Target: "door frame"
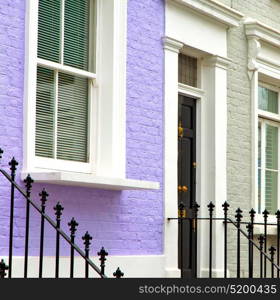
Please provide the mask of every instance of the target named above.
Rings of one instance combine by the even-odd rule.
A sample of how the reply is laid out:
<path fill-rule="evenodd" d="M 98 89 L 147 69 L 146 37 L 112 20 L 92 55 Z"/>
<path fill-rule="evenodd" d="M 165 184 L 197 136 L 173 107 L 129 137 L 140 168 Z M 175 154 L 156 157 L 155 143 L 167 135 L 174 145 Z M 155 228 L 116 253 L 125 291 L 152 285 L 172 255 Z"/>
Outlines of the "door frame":
<path fill-rule="evenodd" d="M 177 204 L 177 191 L 178 187 L 177 172 L 177 161 L 178 113 L 178 93 L 197 98 L 197 184 L 196 188 L 197 202 L 201 206 L 198 213 L 202 216 L 208 215 L 207 205 L 211 200 L 216 206 L 215 216 L 222 217 L 221 205 L 227 200 L 227 70 L 231 61 L 225 57 L 214 55 L 197 50 L 198 56 L 202 61 L 201 68 L 201 89 L 191 87 L 178 84 L 178 54 L 184 47 L 183 43 L 169 37 L 164 37 L 164 43 L 165 57 L 164 116 L 164 204 L 165 211 L 164 238 L 165 273 L 166 277 L 180 277 L 180 271 L 177 264 L 178 258 L 178 249 L 177 242 L 178 224 L 167 219 L 178 216 Z M 213 277 L 223 276 L 224 265 L 223 258 L 224 254 L 223 247 L 223 224 L 215 226 L 213 244 Z M 197 263 L 198 277 L 204 277 L 207 273 L 209 264 L 205 250 L 209 246 L 207 241 L 204 237 L 209 233 L 205 222 L 198 230 L 198 259 Z"/>
<path fill-rule="evenodd" d="M 205 148 L 203 139 L 205 127 L 204 122 L 205 103 L 204 98 L 205 93 L 202 89 L 178 84 L 178 55 L 180 50 L 183 46 L 183 44 L 167 37 L 164 42 L 165 54 L 165 104 L 164 108 L 165 113 L 164 118 L 164 166 L 164 204 L 165 212 L 164 216 L 165 220 L 164 235 L 165 274 L 166 277 L 181 277 L 181 272 L 178 266 L 178 223 L 166 220 L 168 217 L 178 217 L 178 197 L 177 193 L 178 187 L 178 168 L 177 164 L 178 152 L 178 95 L 179 93 L 185 96 L 195 98 L 197 102 L 196 105 L 197 134 L 196 151 L 196 162 L 197 160 L 196 177 L 197 182 L 196 189 L 196 200 L 199 204 L 201 199 L 205 198 L 204 194 L 204 190 L 201 189 L 204 179 L 202 175 L 201 165 L 205 165 L 203 161 L 204 157 L 201 151 Z M 197 269 L 200 270 L 200 254 L 198 254 L 197 265 Z M 201 237 L 198 235 L 197 243 L 199 250 Z"/>

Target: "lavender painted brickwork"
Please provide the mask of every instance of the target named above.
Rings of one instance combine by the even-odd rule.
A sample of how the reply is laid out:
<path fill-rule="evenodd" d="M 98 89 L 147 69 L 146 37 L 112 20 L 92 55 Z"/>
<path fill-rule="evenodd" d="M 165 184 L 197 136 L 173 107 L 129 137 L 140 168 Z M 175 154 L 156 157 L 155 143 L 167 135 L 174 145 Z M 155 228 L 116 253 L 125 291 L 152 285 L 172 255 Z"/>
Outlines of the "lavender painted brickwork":
<path fill-rule="evenodd" d="M 65 208 L 63 216 L 63 227 L 67 230 L 66 224 L 72 216 L 76 217 L 79 223 L 77 238 L 81 246 L 80 236 L 88 229 L 93 236 L 93 244 L 95 253 L 103 244 L 111 254 L 123 255 L 136 254 L 162 254 L 163 235 L 162 164 L 163 141 L 162 132 L 163 74 L 163 53 L 161 41 L 164 29 L 164 0 L 128 0 L 128 50 L 127 73 L 127 177 L 132 178 L 159 181 L 161 185 L 161 191 L 125 191 L 121 192 L 50 185 L 45 186 L 50 195 L 47 207 L 47 212 L 53 214 L 53 207 L 58 200 L 62 202 Z M 7 169 L 7 161 L 14 154 L 18 160 L 22 161 L 22 142 L 24 51 L 24 29 L 25 1 L 21 0 L 6 0 L 0 2 L 0 103 L 1 145 L 5 150 L 5 154 L 2 164 Z M 9 201 L 7 184 L 1 177 L 0 182 L 0 255 L 7 254 L 8 236 Z M 23 255 L 23 245 L 25 205 L 23 200 L 18 195 L 16 201 L 15 245 L 14 252 L 18 255 Z M 39 218 L 33 211 L 31 226 L 30 255 L 38 255 L 39 241 Z M 53 231 L 47 227 L 45 250 L 45 255 L 54 255 L 54 246 Z M 36 184 L 32 196 L 38 201 L 38 192 L 42 189 L 42 185 Z M 62 246 L 62 254 L 69 255 L 69 249 Z"/>

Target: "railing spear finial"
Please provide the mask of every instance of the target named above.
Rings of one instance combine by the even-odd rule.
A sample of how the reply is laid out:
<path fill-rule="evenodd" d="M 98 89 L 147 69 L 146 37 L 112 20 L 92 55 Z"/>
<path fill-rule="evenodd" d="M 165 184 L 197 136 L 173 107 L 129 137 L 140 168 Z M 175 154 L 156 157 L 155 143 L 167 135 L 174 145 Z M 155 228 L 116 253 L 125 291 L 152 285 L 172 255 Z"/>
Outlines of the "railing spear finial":
<path fill-rule="evenodd" d="M 7 276 L 6 270 L 10 269 L 9 268 L 5 263 L 3 259 L 2 259 L 0 263 L 0 278 L 5 278 L 6 274 Z"/>
<path fill-rule="evenodd" d="M 118 279 L 119 279 L 124 276 L 124 274 L 120 269 L 118 266 L 117 270 L 113 273 L 113 276 L 117 278 Z"/>
<path fill-rule="evenodd" d="M 34 182 L 34 181 L 31 177 L 29 173 L 26 178 L 24 180 L 25 185 L 26 189 L 26 193 L 28 198 L 30 197 L 31 193 L 32 185 Z"/>
<path fill-rule="evenodd" d="M 106 257 L 107 255 L 108 257 L 108 252 L 106 252 L 106 251 L 103 246 L 100 251 L 96 254 L 101 257 L 99 258 L 101 259 L 99 259 L 101 263 L 100 262 L 101 274 L 103 274 L 104 276 L 105 272 L 105 261 L 107 260 Z"/>

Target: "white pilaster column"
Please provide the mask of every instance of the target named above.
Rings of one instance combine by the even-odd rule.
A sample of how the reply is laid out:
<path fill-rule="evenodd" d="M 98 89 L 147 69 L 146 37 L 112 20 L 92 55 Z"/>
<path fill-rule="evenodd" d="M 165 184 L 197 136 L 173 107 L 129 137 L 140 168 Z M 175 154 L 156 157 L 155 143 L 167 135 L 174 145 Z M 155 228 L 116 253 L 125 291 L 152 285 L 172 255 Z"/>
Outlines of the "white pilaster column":
<path fill-rule="evenodd" d="M 201 210 L 201 216 L 209 216 L 207 205 L 211 200 L 215 206 L 214 217 L 223 217 L 223 212 L 222 205 L 227 199 L 227 114 L 227 70 L 230 60 L 217 56 L 210 56 L 203 60 L 203 88 L 205 92 L 205 144 L 206 148 L 204 152 L 205 165 L 200 167 L 205 175 L 205 179 L 204 186 L 206 199 L 202 199 Z M 213 221 L 213 252 L 212 261 L 213 277 L 222 277 L 224 270 L 224 226 L 222 221 Z M 200 250 L 200 268 L 202 277 L 208 275 L 209 261 L 209 226 L 206 220 L 201 227 Z"/>
<path fill-rule="evenodd" d="M 178 55 L 179 51 L 183 46 L 183 44 L 171 38 L 165 37 L 163 41 L 165 53 L 165 81 L 164 122 L 165 151 L 164 160 L 164 190 L 165 212 L 165 229 L 164 252 L 166 259 L 166 277 L 180 277 L 180 271 L 178 268 L 178 222 L 174 221 L 167 221 L 167 217 L 177 217 L 178 213 L 178 208 L 177 189 L 178 185 L 177 174 L 177 157 L 178 153 L 177 148 L 178 114 Z"/>

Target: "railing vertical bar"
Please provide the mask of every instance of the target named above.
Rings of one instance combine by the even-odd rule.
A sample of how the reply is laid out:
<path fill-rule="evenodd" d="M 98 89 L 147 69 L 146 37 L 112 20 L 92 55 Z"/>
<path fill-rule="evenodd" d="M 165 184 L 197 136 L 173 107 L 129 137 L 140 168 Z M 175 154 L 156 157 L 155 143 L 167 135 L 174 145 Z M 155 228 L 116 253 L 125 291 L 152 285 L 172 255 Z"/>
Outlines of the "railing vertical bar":
<path fill-rule="evenodd" d="M 25 249 L 24 268 L 24 278 L 27 278 L 28 276 L 28 259 L 29 241 L 29 230 L 30 212 L 30 205 L 29 201 L 26 201 L 26 215 L 25 234 Z M 26 194 L 28 198 L 30 198 L 32 186 L 33 181 L 29 174 L 28 175 L 24 181 L 26 184 Z"/>
<path fill-rule="evenodd" d="M 212 243 L 213 219 L 213 213 L 215 205 L 211 201 L 208 206 L 209 212 L 209 278 L 212 278 Z"/>
<path fill-rule="evenodd" d="M 253 250 L 252 247 L 251 238 L 252 240 L 252 225 L 250 222 L 247 226 L 248 230 L 248 257 L 249 255 L 248 262 L 248 274 L 249 278 L 252 278 L 253 276 L 253 267 L 252 250 Z"/>
<path fill-rule="evenodd" d="M 8 277 L 11 278 L 12 278 L 12 269 L 13 251 L 13 243 L 14 215 L 14 192 L 15 192 L 14 188 L 15 188 L 13 183 L 11 183 L 10 211 L 10 222 L 9 241 L 9 268 Z M 10 171 L 11 169 L 11 178 L 13 182 L 15 179 L 16 165 L 17 167 L 18 163 L 15 159 L 14 156 L 10 162 L 9 161 L 9 166 L 11 166 Z"/>
<path fill-rule="evenodd" d="M 179 256 L 180 262 L 181 278 L 183 278 L 183 271 L 184 265 L 183 256 L 184 258 L 183 251 L 183 244 L 184 240 L 183 229 L 183 218 L 187 217 L 186 216 L 186 214 L 185 205 L 181 202 L 178 207 L 178 218 L 179 222 L 180 238 L 180 243 Z M 102 271 L 102 266 L 101 269 Z"/>
<path fill-rule="evenodd" d="M 59 231 L 56 231 L 56 255 L 55 272 L 55 278 L 59 278 L 59 267 L 60 249 L 60 236 Z M 60 229 L 61 219 L 62 212 L 64 209 L 60 203 L 59 201 L 54 208 L 56 217 L 56 228 L 59 229 Z"/>
<path fill-rule="evenodd" d="M 194 254 L 195 259 L 194 266 L 194 275 L 196 279 L 197 277 L 197 241 L 198 223 L 198 215 L 199 207 L 200 207 L 196 201 L 193 206 L 193 213 L 192 226 L 193 234 L 195 235 L 194 244 L 195 242 L 194 248 L 195 256 Z"/>
<path fill-rule="evenodd" d="M 240 223 L 243 216 L 241 215 L 242 211 L 239 207 L 236 211 L 237 214 L 235 215 L 237 223 L 237 278 L 240 278 Z"/>
<path fill-rule="evenodd" d="M 269 249 L 269 251 L 271 255 L 270 260 L 271 258 L 271 278 L 274 278 L 274 255 L 276 250 L 272 245 Z"/>
<path fill-rule="evenodd" d="M 267 220 L 269 213 L 266 209 L 265 209 L 263 213 L 264 223 L 264 252 L 267 253 Z M 267 259 L 265 255 L 264 257 L 264 278 L 266 278 L 267 272 Z"/>
<path fill-rule="evenodd" d="M 260 249 L 260 253 L 259 251 L 260 255 L 260 278 L 263 278 L 263 255 L 262 250 L 263 252 L 264 236 L 262 235 L 260 235 L 258 239 L 259 241 Z"/>
<path fill-rule="evenodd" d="M 223 205 L 222 205 L 224 212 L 224 278 L 227 278 L 227 230 L 228 226 L 227 220 L 228 210 L 229 204 L 225 201 Z"/>
<path fill-rule="evenodd" d="M 89 257 L 89 252 L 90 248 L 89 247 L 91 243 L 89 242 L 93 239 L 92 238 L 87 231 L 84 236 L 81 238 L 84 240 L 85 250 L 85 254 L 88 259 Z M 89 265 L 87 261 L 85 261 L 85 278 L 88 278 L 89 276 Z"/>
<path fill-rule="evenodd" d="M 67 224 L 70 226 L 71 238 L 70 255 L 70 278 L 73 278 L 74 276 L 74 248 L 73 246 L 75 242 L 75 233 L 77 229 L 78 224 L 73 217 L 70 222 Z"/>
<path fill-rule="evenodd" d="M 280 210 L 277 210 L 276 214 L 277 220 L 277 266 L 279 266 L 280 260 Z M 277 278 L 279 278 L 280 272 L 278 268 L 277 271 Z"/>
<path fill-rule="evenodd" d="M 252 208 L 249 213 L 250 213 L 251 229 L 251 240 L 253 240 L 254 236 L 254 223 L 256 211 Z M 251 275 L 252 277 L 250 278 L 253 278 L 254 274 L 254 252 L 253 245 L 254 244 L 250 243 L 251 247 L 250 246 L 251 255 L 250 253 L 252 261 L 251 264 Z"/>
<path fill-rule="evenodd" d="M 40 243 L 39 267 L 39 278 L 42 278 L 43 270 L 43 259 L 44 241 L 44 226 L 45 220 L 42 214 L 41 216 L 41 226 L 40 239 Z M 44 188 L 40 194 L 39 194 L 41 197 L 41 210 L 44 215 L 45 212 L 45 204 L 47 200 L 48 195 L 49 196 L 45 189 Z"/>

